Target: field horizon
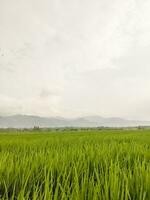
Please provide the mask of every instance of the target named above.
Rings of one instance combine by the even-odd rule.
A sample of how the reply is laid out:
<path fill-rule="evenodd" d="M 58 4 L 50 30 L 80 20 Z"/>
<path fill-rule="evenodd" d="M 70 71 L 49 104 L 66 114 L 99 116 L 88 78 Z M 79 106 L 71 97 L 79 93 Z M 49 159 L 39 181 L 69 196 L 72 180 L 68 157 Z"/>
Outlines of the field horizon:
<path fill-rule="evenodd" d="M 0 128 L 31 128 L 36 127 L 43 128 L 72 127 L 85 127 L 83 128 L 90 127 L 92 128 L 97 127 L 129 127 L 146 126 L 150 126 L 150 121 L 138 120 L 131 120 L 123 118 L 115 117 L 102 117 L 98 115 L 92 115 L 80 117 L 72 118 L 58 117 L 46 117 L 31 115 L 13 115 L 9 116 L 0 116 Z"/>

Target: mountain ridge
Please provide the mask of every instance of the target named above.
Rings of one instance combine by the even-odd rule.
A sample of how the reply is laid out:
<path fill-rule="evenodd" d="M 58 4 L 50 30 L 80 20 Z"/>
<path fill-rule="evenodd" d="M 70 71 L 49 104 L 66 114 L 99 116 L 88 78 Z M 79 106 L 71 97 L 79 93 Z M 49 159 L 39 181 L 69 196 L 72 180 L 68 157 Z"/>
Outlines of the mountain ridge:
<path fill-rule="evenodd" d="M 113 117 L 107 118 L 99 116 L 89 116 L 73 118 L 53 117 L 44 117 L 33 115 L 14 115 L 10 116 L 0 116 L 0 128 L 32 128 L 35 126 L 43 128 L 63 127 L 111 127 L 124 127 L 143 126 L 150 126 L 150 121 L 130 120 L 117 117 Z"/>

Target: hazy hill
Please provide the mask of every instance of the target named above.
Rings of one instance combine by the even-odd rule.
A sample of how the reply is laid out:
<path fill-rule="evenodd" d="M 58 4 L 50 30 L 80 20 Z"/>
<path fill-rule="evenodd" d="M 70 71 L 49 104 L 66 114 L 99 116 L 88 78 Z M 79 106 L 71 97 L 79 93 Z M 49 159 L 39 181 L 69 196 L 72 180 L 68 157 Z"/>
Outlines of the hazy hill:
<path fill-rule="evenodd" d="M 119 127 L 136 126 L 143 125 L 147 126 L 150 125 L 150 122 L 148 121 L 142 121 L 128 120 L 120 118 L 105 118 L 98 116 L 91 116 L 76 118 L 72 119 L 68 119 L 59 117 L 53 117 L 49 118 L 36 116 L 20 115 L 13 115 L 15 116 L 0 117 L 0 128 L 31 128 L 35 126 L 44 127 L 72 127 L 70 126 L 77 127 L 98 127 L 102 126 L 113 127 Z"/>

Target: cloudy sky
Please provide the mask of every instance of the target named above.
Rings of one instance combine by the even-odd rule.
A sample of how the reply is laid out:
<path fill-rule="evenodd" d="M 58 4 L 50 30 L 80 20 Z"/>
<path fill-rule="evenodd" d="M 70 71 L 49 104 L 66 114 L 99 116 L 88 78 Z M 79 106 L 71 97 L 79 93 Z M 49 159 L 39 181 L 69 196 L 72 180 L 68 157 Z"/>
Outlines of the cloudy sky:
<path fill-rule="evenodd" d="M 25 114 L 47 116 L 56 116 L 73 117 L 87 115 L 99 115 L 105 117 L 122 117 L 132 119 L 143 119 L 150 120 L 150 1 L 146 0 L 58 0 L 0 0 L 0 115 Z"/>

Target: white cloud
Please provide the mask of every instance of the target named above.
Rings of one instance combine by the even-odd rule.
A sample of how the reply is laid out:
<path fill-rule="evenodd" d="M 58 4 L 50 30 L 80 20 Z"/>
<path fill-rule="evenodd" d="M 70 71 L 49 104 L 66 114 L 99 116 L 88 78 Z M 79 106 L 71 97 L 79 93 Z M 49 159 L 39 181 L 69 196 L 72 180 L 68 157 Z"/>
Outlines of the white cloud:
<path fill-rule="evenodd" d="M 149 10 L 150 2 L 138 0 L 114 0 L 110 2 L 109 0 L 96 0 L 92 1 L 88 0 L 65 1 L 57 0 L 14 0 L 10 2 L 9 0 L 1 0 L 0 5 L 0 104 L 0 112 L 3 114 L 15 114 L 13 113 L 33 114 L 49 116 L 55 115 L 68 116 L 72 116 L 90 114 L 97 114 L 107 116 L 114 116 L 134 118 L 150 118 L 142 106 L 149 98 L 149 92 L 150 84 L 148 75 L 150 71 L 149 66 L 150 62 L 149 58 L 150 32 L 150 17 Z M 137 114 L 138 106 L 140 111 Z"/>

